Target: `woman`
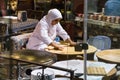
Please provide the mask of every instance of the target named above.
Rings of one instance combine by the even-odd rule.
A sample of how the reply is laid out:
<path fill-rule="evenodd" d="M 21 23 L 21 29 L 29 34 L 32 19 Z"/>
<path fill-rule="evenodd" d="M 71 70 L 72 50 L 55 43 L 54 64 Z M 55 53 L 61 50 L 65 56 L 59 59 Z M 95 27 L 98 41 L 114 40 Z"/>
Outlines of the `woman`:
<path fill-rule="evenodd" d="M 62 15 L 59 10 L 55 9 L 50 9 L 52 10 L 49 10 L 47 15 L 46 15 L 40 20 L 35 29 L 32 36 L 30 38 L 27 45 L 27 49 L 30 49 L 43 50 L 49 46 L 47 45 L 54 46 L 52 47 L 56 48 L 60 50 L 63 50 L 63 47 L 54 42 L 54 38 L 55 40 L 56 36 L 60 36 L 64 41 L 68 41 L 70 44 L 71 45 L 76 45 L 76 43 L 71 40 L 69 35 L 67 33 L 62 27 L 59 22 L 62 18 Z"/>

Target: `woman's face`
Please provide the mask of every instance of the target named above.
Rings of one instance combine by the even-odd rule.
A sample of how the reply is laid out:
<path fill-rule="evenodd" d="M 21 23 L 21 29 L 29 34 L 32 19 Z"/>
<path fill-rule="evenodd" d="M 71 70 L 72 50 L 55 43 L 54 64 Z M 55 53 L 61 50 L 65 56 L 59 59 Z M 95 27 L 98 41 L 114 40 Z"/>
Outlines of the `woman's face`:
<path fill-rule="evenodd" d="M 57 19 L 53 20 L 51 24 L 54 25 L 58 23 L 61 19 Z"/>

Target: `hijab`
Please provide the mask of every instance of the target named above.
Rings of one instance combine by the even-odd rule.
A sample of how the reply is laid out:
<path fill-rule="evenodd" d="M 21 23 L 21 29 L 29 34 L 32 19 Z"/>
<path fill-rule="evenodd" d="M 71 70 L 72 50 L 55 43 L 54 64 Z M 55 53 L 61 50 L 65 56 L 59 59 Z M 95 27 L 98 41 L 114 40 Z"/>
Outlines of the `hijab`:
<path fill-rule="evenodd" d="M 52 26 L 51 23 L 53 20 L 58 19 L 62 19 L 62 15 L 60 11 L 57 9 L 50 9 L 48 12 L 48 14 L 46 16 L 48 24 Z"/>

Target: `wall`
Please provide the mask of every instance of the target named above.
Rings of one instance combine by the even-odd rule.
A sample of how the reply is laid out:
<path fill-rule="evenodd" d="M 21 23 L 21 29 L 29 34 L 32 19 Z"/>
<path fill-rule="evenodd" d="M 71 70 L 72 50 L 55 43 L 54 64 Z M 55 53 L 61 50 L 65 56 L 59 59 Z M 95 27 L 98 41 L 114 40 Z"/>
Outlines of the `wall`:
<path fill-rule="evenodd" d="M 34 9 L 34 0 L 19 0 L 18 5 L 18 10 L 25 10 L 30 9 Z"/>

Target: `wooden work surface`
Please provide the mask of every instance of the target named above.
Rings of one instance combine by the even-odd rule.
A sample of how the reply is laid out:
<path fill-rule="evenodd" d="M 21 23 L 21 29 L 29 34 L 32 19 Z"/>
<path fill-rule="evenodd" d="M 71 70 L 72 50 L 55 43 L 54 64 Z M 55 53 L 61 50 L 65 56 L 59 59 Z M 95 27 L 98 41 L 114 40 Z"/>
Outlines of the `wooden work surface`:
<path fill-rule="evenodd" d="M 48 47 L 49 49 L 46 49 L 46 51 L 58 54 L 67 55 L 73 55 L 84 54 L 84 50 L 80 51 L 75 51 L 75 48 L 73 46 L 61 45 L 65 47 L 64 48 L 62 51 L 58 50 L 53 49 L 55 48 Z M 96 47 L 89 45 L 88 47 L 87 54 L 89 54 L 93 53 L 97 50 Z M 51 48 L 52 49 L 50 49 L 50 48 Z"/>
<path fill-rule="evenodd" d="M 112 63 L 120 64 L 120 49 L 107 49 L 109 50 L 104 50 L 97 53 L 97 57 L 102 60 Z"/>

